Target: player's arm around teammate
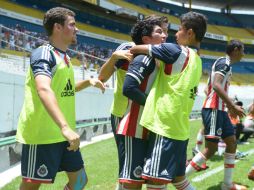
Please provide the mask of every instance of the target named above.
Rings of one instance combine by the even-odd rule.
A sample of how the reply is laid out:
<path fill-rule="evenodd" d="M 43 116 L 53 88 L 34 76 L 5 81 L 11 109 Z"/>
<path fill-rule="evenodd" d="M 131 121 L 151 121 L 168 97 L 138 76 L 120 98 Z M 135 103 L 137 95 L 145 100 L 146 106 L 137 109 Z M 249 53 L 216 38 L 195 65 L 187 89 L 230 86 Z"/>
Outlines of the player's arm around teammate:
<path fill-rule="evenodd" d="M 129 50 L 116 50 L 112 55 L 101 68 L 100 71 L 99 75 L 98 77 L 100 81 L 105 82 L 111 77 L 114 72 L 116 68 L 115 65 L 120 59 L 127 60 L 129 63 L 132 59 L 132 55 Z"/>

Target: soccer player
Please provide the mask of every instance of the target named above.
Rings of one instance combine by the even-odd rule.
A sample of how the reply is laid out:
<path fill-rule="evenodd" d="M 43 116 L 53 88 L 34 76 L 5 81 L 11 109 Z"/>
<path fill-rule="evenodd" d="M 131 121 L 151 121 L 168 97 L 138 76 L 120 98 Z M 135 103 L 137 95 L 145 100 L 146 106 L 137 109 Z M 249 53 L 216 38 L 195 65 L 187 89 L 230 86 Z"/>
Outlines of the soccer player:
<path fill-rule="evenodd" d="M 194 188 L 186 178 L 185 175 L 186 153 L 189 135 L 189 115 L 192 109 L 197 90 L 197 88 L 202 72 L 202 63 L 198 53 L 198 49 L 207 29 L 206 17 L 201 14 L 193 12 L 188 12 L 180 17 L 181 24 L 179 29 L 175 36 L 178 44 L 167 43 L 159 45 L 142 45 L 131 48 L 131 53 L 143 53 L 148 54 L 160 60 L 159 70 L 156 79 L 148 96 L 146 102 L 141 119 L 140 124 L 149 130 L 148 146 L 145 165 L 142 174 L 142 178 L 146 180 L 148 184 L 154 185 L 156 186 L 166 184 L 172 182 L 176 189 L 187 190 L 193 190 Z"/>
<path fill-rule="evenodd" d="M 129 66 L 125 79 L 122 93 L 132 100 L 129 106 L 130 110 L 128 114 L 122 119 L 117 131 L 117 133 L 125 136 L 124 147 L 125 145 L 125 158 L 124 167 L 120 175 L 120 179 L 125 189 L 141 189 L 142 185 L 145 181 L 141 177 L 142 170 L 144 163 L 147 141 L 147 130 L 138 124 L 143 108 L 144 103 L 145 105 L 146 94 L 148 94 L 157 72 L 155 60 L 151 56 L 143 55 L 137 55 Z M 168 23 L 164 22 L 160 17 L 152 17 L 143 21 L 139 21 L 133 28 L 131 34 L 133 42 L 138 45 L 141 44 L 159 44 L 166 41 L 167 35 Z"/>
<path fill-rule="evenodd" d="M 236 105 L 229 97 L 227 93 L 228 91 L 228 81 L 231 74 L 231 64 L 233 64 L 240 61 L 244 54 L 244 46 L 242 42 L 238 40 L 231 40 L 228 44 L 226 48 L 226 56 L 217 59 L 212 67 L 212 71 L 209 78 L 208 85 L 208 93 L 202 109 L 202 117 L 205 128 L 205 149 L 197 154 L 192 160 L 186 169 L 186 175 L 189 175 L 194 172 L 197 165 L 199 166 L 211 157 L 217 150 L 217 145 L 220 139 L 220 138 L 225 142 L 226 146 L 224 157 L 224 180 L 221 187 L 222 190 L 231 190 L 236 189 L 245 190 L 246 187 L 236 184 L 232 183 L 232 176 L 235 163 L 236 144 L 236 140 L 233 127 L 231 123 L 227 112 L 226 107 L 228 108 L 228 112 L 233 116 L 237 115 L 240 117 L 244 117 L 244 111 L 241 107 Z"/>
<path fill-rule="evenodd" d="M 80 137 L 75 131 L 75 92 L 92 85 L 98 87 L 103 91 L 106 89 L 101 81 L 94 79 L 81 81 L 74 85 L 74 74 L 71 62 L 69 57 L 66 53 L 68 46 L 77 42 L 76 34 L 78 30 L 75 24 L 75 13 L 66 8 L 56 7 L 47 11 L 44 17 L 43 24 L 49 37 L 49 43 L 39 47 L 32 52 L 30 62 L 30 66 L 26 76 L 24 104 L 19 119 L 16 138 L 18 142 L 22 143 L 22 156 L 21 161 L 22 181 L 20 186 L 20 190 L 39 190 L 41 183 L 53 183 L 56 175 L 58 171 L 65 171 L 68 177 L 68 181 L 63 190 L 82 190 L 87 182 L 87 178 L 82 157 L 79 149 L 80 141 Z"/>
<path fill-rule="evenodd" d="M 111 108 L 111 120 L 112 128 L 115 138 L 117 146 L 118 151 L 119 165 L 119 179 L 123 170 L 125 158 L 125 136 L 117 134 L 115 134 L 115 131 L 125 113 L 127 109 L 128 103 L 128 98 L 124 96 L 122 92 L 123 90 L 123 86 L 124 80 L 130 61 L 129 59 L 121 59 L 123 60 L 114 61 L 110 61 L 104 64 L 101 69 L 99 76 L 99 79 L 104 82 L 114 73 L 115 70 L 116 74 L 116 80 L 114 92 L 114 99 Z M 165 16 L 159 17 L 155 15 L 150 15 L 144 19 L 144 21 L 150 19 L 160 18 L 162 23 L 162 29 L 164 33 L 167 33 L 168 27 L 168 20 Z M 122 50 L 127 50 L 136 44 L 133 42 L 127 42 L 129 43 L 124 43 L 120 45 L 117 49 L 117 51 Z M 120 190 L 124 188 L 122 184 L 119 184 L 117 188 L 118 189 Z M 141 37 L 139 37 L 139 42 L 137 43 L 143 43 Z M 127 56 L 129 57 L 128 53 Z M 141 35 L 143 34 L 138 34 Z"/>

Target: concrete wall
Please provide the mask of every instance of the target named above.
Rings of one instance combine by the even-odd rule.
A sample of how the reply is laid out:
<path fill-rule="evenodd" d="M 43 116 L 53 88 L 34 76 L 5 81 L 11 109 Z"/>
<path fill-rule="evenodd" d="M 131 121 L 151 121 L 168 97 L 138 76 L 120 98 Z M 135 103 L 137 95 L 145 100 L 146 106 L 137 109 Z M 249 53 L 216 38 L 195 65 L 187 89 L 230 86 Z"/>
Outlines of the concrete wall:
<path fill-rule="evenodd" d="M 24 83 L 25 77 L 20 75 L 13 74 L 0 71 L 0 89 L 1 94 L 0 103 L 0 134 L 8 132 L 17 129 L 17 123 L 20 111 L 22 107 L 24 98 Z M 107 89 L 103 95 L 98 89 L 90 87 L 86 89 L 77 93 L 76 100 L 76 119 L 77 121 L 81 120 L 85 120 L 97 118 L 106 118 L 110 117 L 110 111 L 109 113 L 111 103 L 113 98 L 113 89 Z"/>

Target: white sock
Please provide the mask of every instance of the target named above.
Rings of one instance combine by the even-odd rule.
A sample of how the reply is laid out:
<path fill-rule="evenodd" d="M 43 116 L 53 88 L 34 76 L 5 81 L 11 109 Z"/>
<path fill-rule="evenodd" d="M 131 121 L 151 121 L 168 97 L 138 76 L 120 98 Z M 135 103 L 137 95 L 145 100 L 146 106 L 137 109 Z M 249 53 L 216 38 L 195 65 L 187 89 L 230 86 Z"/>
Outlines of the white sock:
<path fill-rule="evenodd" d="M 206 159 L 204 155 L 200 152 L 191 160 L 191 161 L 186 168 L 186 176 L 188 176 L 195 172 L 196 170 L 197 172 L 197 169 L 199 166 L 200 168 L 202 164 L 206 162 Z"/>
<path fill-rule="evenodd" d="M 235 154 L 230 153 L 226 153 L 225 151 L 224 158 L 224 183 L 229 186 L 232 184 L 232 177 L 233 171 L 235 164 Z"/>
<path fill-rule="evenodd" d="M 190 183 L 187 179 L 184 179 L 183 181 L 175 183 L 172 183 L 175 187 L 177 190 L 195 190 L 195 189 Z"/>
<path fill-rule="evenodd" d="M 225 153 L 226 145 L 223 141 L 220 141 L 218 144 L 218 155 L 221 156 Z"/>
<path fill-rule="evenodd" d="M 201 151 L 201 148 L 203 144 L 203 138 L 204 136 L 201 131 L 199 131 L 197 137 L 196 145 L 195 148 L 197 151 Z"/>

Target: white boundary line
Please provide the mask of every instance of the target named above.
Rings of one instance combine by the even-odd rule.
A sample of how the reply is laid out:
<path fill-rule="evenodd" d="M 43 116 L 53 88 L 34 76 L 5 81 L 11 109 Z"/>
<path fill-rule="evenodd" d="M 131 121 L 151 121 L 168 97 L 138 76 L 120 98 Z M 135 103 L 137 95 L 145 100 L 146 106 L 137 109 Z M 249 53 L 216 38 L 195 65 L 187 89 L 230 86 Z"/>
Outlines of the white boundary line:
<path fill-rule="evenodd" d="M 199 182 L 219 172 L 223 170 L 224 169 L 224 165 L 220 166 L 209 171 L 205 173 L 198 176 L 197 176 L 190 181 L 196 182 Z M 252 149 L 243 153 L 247 153 L 249 155 L 254 154 L 254 149 Z M 235 163 L 239 162 L 240 160 L 241 159 L 237 160 L 236 159 Z"/>
<path fill-rule="evenodd" d="M 20 161 L 19 163 L 13 166 L 7 170 L 3 172 L 0 173 L 0 188 L 4 187 L 5 185 L 9 183 L 14 179 L 19 176 L 21 176 L 21 166 Z M 107 134 L 100 135 L 98 136 L 92 137 L 91 141 L 85 141 L 81 142 L 80 147 L 81 148 L 90 144 L 91 144 L 104 140 L 108 139 L 113 137 L 113 133 L 109 133 Z"/>

